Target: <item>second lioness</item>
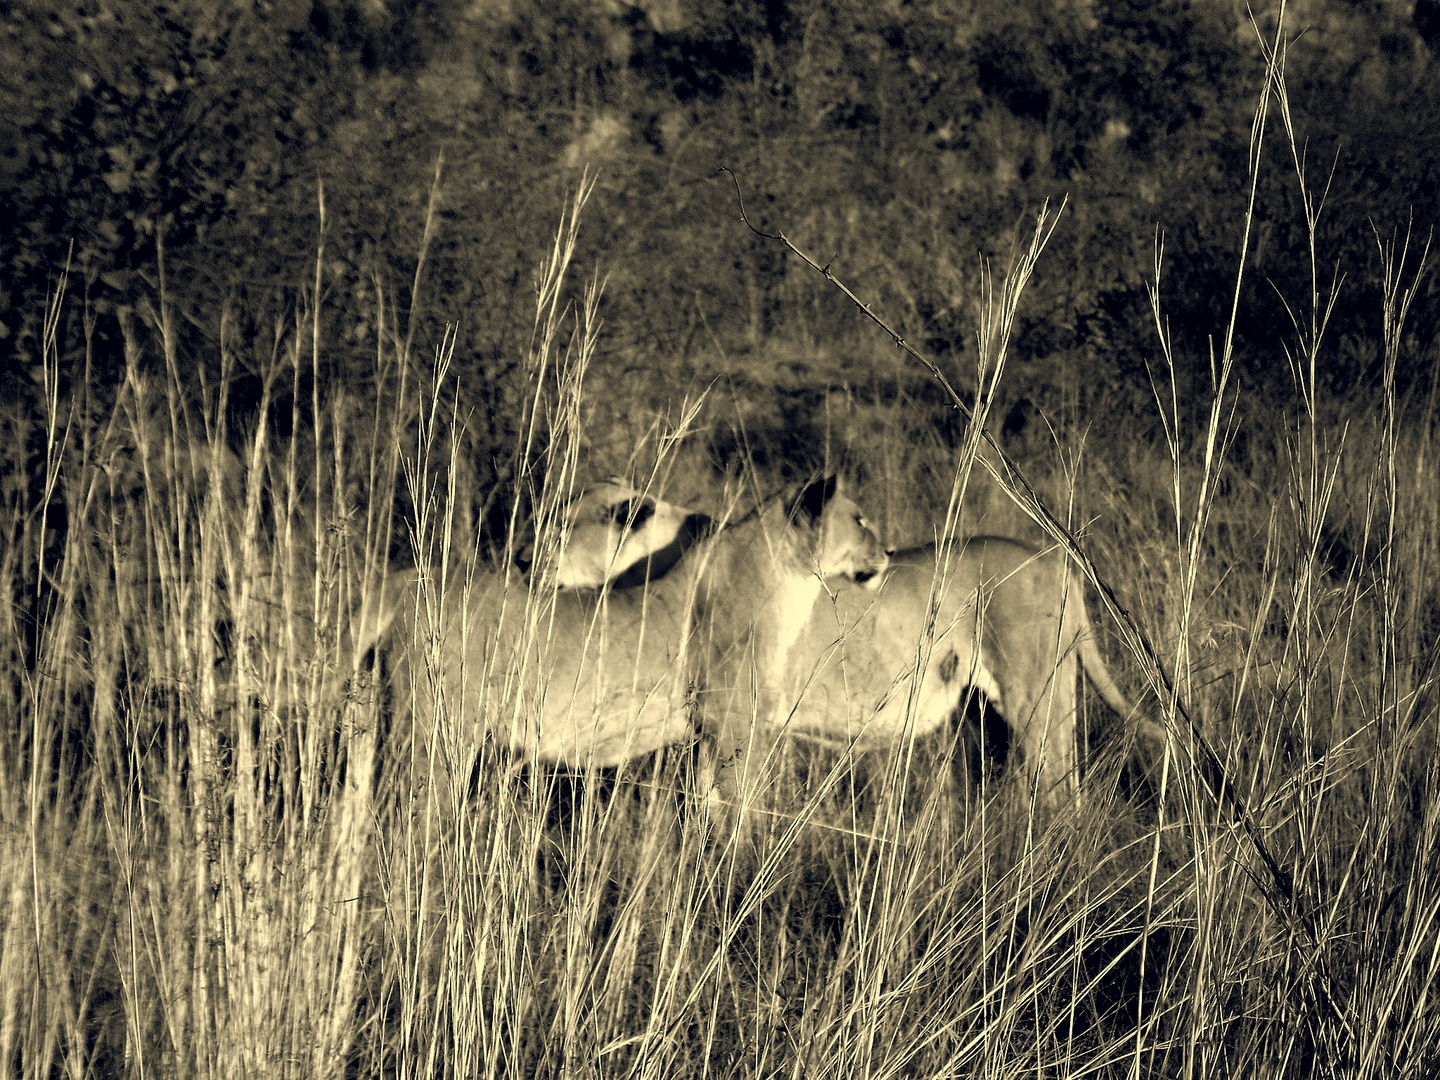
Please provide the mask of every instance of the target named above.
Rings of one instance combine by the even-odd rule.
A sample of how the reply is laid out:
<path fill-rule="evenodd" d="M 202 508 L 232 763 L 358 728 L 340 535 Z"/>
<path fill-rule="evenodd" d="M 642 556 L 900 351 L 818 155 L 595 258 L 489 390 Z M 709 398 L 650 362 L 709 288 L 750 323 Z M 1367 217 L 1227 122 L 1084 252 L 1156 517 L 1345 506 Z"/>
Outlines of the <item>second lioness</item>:
<path fill-rule="evenodd" d="M 618 479 L 589 486 L 564 509 L 563 542 L 556 558 L 555 583 L 560 588 L 598 587 L 607 582 L 614 588 L 630 588 L 664 576 L 694 544 L 710 533 L 715 523 L 708 516 L 668 502 Z"/>
<path fill-rule="evenodd" d="M 940 729 L 961 705 L 967 687 L 982 691 L 1006 720 L 1042 799 L 1053 802 L 1067 792 L 1075 773 L 1077 661 L 1110 708 L 1127 719 L 1133 710 L 1114 682 L 1096 646 L 1081 587 L 1058 550 L 1041 551 L 1013 539 L 977 537 L 956 543 L 943 558 L 932 545 L 893 554 L 889 571 L 877 591 L 861 591 L 840 583 L 821 600 L 789 655 L 786 730 L 860 748 L 883 748 Z"/>
<path fill-rule="evenodd" d="M 697 725 L 691 694 L 697 684 L 706 690 L 699 719 L 704 729 L 730 715 L 719 688 L 760 693 L 766 713 L 778 707 L 786 653 L 809 617 L 825 577 L 842 576 L 866 582 L 884 569 L 888 557 L 856 507 L 831 479 L 809 485 L 789 500 L 772 500 L 735 524 L 720 526 L 685 551 L 664 577 L 630 589 L 547 590 L 485 574 L 418 607 L 403 595 L 405 578 L 393 609 L 396 638 L 408 664 L 414 689 L 414 715 L 423 728 L 439 716 L 469 749 L 486 734 L 518 755 L 570 766 L 611 766 L 666 745 L 694 739 Z"/>
<path fill-rule="evenodd" d="M 553 571 L 537 571 L 560 589 L 597 588 L 608 583 L 617 588 L 627 588 L 664 575 L 689 548 L 710 532 L 713 522 L 706 515 L 668 502 L 617 479 L 590 485 L 561 508 L 558 549 L 553 553 Z M 381 587 L 365 594 L 365 601 L 356 613 L 343 644 L 350 664 L 344 675 L 361 669 L 370 650 L 387 634 L 397 617 L 404 621 L 407 606 L 413 610 L 419 571 L 413 568 L 390 570 Z M 515 582 L 536 585 L 533 544 L 515 559 Z M 479 571 L 482 589 L 492 587 L 499 579 L 496 571 Z"/>

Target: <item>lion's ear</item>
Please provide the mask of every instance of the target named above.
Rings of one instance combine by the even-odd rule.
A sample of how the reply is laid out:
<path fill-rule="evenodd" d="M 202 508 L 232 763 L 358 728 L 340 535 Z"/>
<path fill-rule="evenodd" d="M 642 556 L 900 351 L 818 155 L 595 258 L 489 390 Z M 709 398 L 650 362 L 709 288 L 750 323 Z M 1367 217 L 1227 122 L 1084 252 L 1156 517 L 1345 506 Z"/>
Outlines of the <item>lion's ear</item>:
<path fill-rule="evenodd" d="M 803 514 L 812 523 L 819 520 L 828 504 L 835 497 L 839 483 L 837 476 L 832 475 L 812 482 L 802 489 L 791 508 L 791 517 L 796 518 Z"/>
<path fill-rule="evenodd" d="M 376 589 L 373 595 L 369 595 L 351 630 L 356 661 L 386 637 L 397 620 L 405 622 L 407 606 L 413 605 L 422 572 L 417 567 L 389 573 L 382 588 Z"/>

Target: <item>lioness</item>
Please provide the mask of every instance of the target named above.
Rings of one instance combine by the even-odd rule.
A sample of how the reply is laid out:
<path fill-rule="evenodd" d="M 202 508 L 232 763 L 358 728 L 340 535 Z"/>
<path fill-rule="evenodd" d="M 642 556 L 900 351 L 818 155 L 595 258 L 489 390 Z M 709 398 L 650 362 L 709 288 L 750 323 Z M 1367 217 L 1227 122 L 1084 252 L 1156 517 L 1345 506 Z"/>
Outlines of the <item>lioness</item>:
<path fill-rule="evenodd" d="M 595 588 L 614 580 L 619 588 L 642 583 L 651 575 L 662 576 L 685 549 L 708 530 L 710 518 L 647 494 L 617 479 L 589 486 L 562 508 L 561 544 L 555 560 L 554 583 L 557 588 Z M 341 676 L 361 669 L 368 653 L 386 633 L 407 597 L 413 599 L 419 572 L 411 569 L 390 571 L 381 589 L 365 593 L 363 604 L 353 614 L 341 651 L 350 664 Z M 518 574 L 528 577 L 535 552 L 531 546 L 515 559 Z M 268 576 L 262 580 L 261 603 L 274 603 L 276 587 Z"/>
<path fill-rule="evenodd" d="M 640 491 L 617 479 L 586 488 L 565 510 L 565 539 L 558 556 L 555 580 L 559 588 L 598 587 L 608 581 L 616 588 L 631 588 L 664 576 L 688 549 L 710 532 L 714 522 L 708 517 Z"/>
<path fill-rule="evenodd" d="M 787 682 L 788 713 L 782 719 L 790 732 L 861 747 L 888 747 L 941 728 L 960 705 L 967 686 L 981 691 L 1005 718 L 1041 796 L 1051 802 L 1066 793 L 1075 772 L 1077 659 L 1105 702 L 1124 718 L 1133 710 L 1114 682 L 1096 646 L 1081 587 L 1058 550 L 1041 551 L 1012 539 L 976 537 L 957 543 L 944 559 L 933 545 L 895 553 L 879 590 L 863 591 L 841 582 L 819 601 L 789 655 Z"/>
<path fill-rule="evenodd" d="M 413 575 L 396 575 L 389 609 L 371 633 L 383 633 L 392 620 L 413 681 L 415 716 L 422 726 L 443 713 L 470 749 L 486 734 L 519 755 L 568 766 L 611 766 L 672 743 L 693 741 L 698 726 L 691 690 L 714 676 L 727 691 L 756 693 L 771 712 L 781 693 L 785 654 L 809 618 L 826 576 L 844 576 L 861 583 L 875 578 L 887 565 L 887 554 L 858 509 L 832 479 L 809 484 L 792 499 L 772 500 L 737 523 L 719 526 L 680 555 L 668 574 L 635 589 L 530 589 L 524 582 L 481 573 L 417 610 Z M 707 692 L 697 716 L 699 729 L 721 739 L 728 711 L 722 694 Z"/>

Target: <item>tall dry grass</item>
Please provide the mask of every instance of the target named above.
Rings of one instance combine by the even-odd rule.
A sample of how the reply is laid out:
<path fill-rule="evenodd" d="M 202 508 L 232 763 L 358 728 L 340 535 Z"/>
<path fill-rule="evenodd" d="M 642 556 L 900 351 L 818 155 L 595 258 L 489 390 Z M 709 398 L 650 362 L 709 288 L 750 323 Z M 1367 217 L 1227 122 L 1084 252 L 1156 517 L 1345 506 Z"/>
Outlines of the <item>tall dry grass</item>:
<path fill-rule="evenodd" d="M 1168 442 L 1138 447 L 1085 418 L 1055 420 L 1058 451 L 1018 461 L 1129 626 L 1107 648 L 1123 681 L 1171 734 L 1165 752 L 1142 766 L 1114 718 L 1087 713 L 1084 799 L 1062 814 L 1043 815 L 1000 773 L 974 782 L 952 739 L 864 759 L 799 745 L 784 748 L 769 827 L 744 851 L 687 798 L 692 765 L 683 747 L 616 771 L 576 774 L 518 760 L 436 716 L 409 719 L 357 630 L 384 591 L 397 489 L 414 510 L 403 545 L 427 571 L 412 602 L 440 612 L 475 566 L 446 349 L 421 364 L 390 302 L 376 304 L 375 403 L 324 386 L 323 259 L 261 354 L 218 312 L 212 384 L 194 380 L 163 291 L 131 328 L 125 378 L 112 403 L 60 388 L 52 313 L 42 408 L 5 413 L 3 708 L 0 789 L 0 1068 L 17 1077 L 86 1076 L 1431 1076 L 1440 1056 L 1436 722 L 1440 538 L 1435 481 L 1437 393 L 1400 400 L 1388 375 L 1404 361 L 1404 314 L 1424 261 L 1400 239 L 1388 240 L 1376 319 L 1388 374 L 1377 394 L 1328 401 L 1317 372 L 1324 347 L 1323 200 L 1311 199 L 1315 294 L 1298 302 L 1293 360 L 1302 410 L 1288 414 L 1237 386 L 1222 342 L 1209 401 L 1178 400 L 1157 257 L 1157 392 Z M 572 313 L 563 302 L 583 188 L 542 271 L 516 488 L 530 493 L 541 571 L 564 540 L 558 508 L 580 477 L 586 377 L 597 343 L 599 287 Z M 916 532 L 973 504 L 979 437 L 957 454 L 895 412 L 865 426 L 874 485 L 925 494 L 905 527 Z M 1000 377 L 1024 264 L 988 311 L 979 385 Z M 247 430 L 227 430 L 226 374 L 242 361 L 263 371 L 265 394 Z M 1256 126 L 1255 170 L 1274 111 L 1289 129 L 1279 47 Z M 645 459 L 659 479 L 691 413 Z M 518 501 L 497 566 L 512 558 L 528 527 Z M 1301 190 L 1314 190 L 1293 136 L 1286 141 Z"/>

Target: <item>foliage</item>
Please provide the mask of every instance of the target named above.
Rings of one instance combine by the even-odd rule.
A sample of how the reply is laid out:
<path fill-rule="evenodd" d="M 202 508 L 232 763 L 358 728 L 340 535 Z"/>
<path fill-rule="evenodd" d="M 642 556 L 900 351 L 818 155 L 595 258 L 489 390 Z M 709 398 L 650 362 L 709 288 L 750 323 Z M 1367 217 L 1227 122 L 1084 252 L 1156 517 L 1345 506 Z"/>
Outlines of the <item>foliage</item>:
<path fill-rule="evenodd" d="M 832 360 L 793 374 L 815 391 L 839 385 L 894 391 L 893 372 L 830 289 L 737 225 L 733 190 L 714 173 L 722 163 L 738 172 L 757 223 L 786 233 L 902 320 L 905 333 L 960 372 L 975 361 L 969 328 L 980 260 L 1006 263 L 1018 228 L 1042 200 L 1067 198 L 1067 216 L 1022 314 L 1025 394 L 1050 416 L 1102 386 L 1137 416 L 1148 414 L 1153 343 L 1147 301 L 1158 231 L 1164 236 L 1170 326 L 1190 378 L 1205 383 L 1211 335 L 1225 320 L 1259 54 L 1257 33 L 1232 4 L 1134 0 L 938 0 L 892 5 L 840 0 L 730 0 L 695 10 L 664 2 L 615 7 L 585 0 L 375 5 L 352 0 L 145 4 L 78 0 L 6 8 L 1 45 L 7 101 L 0 257 L 9 392 L 30 391 L 14 374 L 34 367 L 43 295 L 69 257 L 98 318 L 87 362 L 102 384 L 123 366 L 119 321 L 165 278 L 171 302 L 193 321 L 220 307 L 283 313 L 314 250 L 323 191 L 329 288 L 360 299 L 360 310 L 336 310 L 337 337 L 353 346 L 341 365 L 361 373 L 377 343 L 371 291 L 389 298 L 398 331 L 430 344 L 458 324 L 457 362 L 477 410 L 506 410 L 530 329 L 517 313 L 534 277 L 530 259 L 582 166 L 601 179 L 579 264 L 607 275 L 607 327 L 598 368 L 628 383 L 675 388 L 731 367 L 736 352 L 757 385 L 782 377 L 771 347 Z M 1431 226 L 1440 107 L 1424 8 L 1408 23 L 1403 5 L 1376 5 L 1362 13 L 1334 0 L 1315 0 L 1292 12 L 1289 63 L 1299 145 L 1312 163 L 1336 161 L 1319 235 L 1321 263 L 1365 282 L 1377 263 L 1372 227 Z M 1238 328 L 1246 375 L 1272 393 L 1289 394 L 1286 306 L 1309 296 L 1293 182 L 1276 159 L 1260 163 L 1259 238 Z M 1342 288 L 1329 327 L 1345 344 L 1328 355 L 1325 374 L 1340 387 L 1375 377 L 1375 328 L 1359 286 Z M 1429 285 L 1410 319 L 1409 355 L 1431 356 L 1439 308 Z M 437 194 L 421 304 L 409 311 L 420 229 Z M 82 361 L 78 323 L 61 341 L 70 372 Z"/>
<path fill-rule="evenodd" d="M 1246 68 L 1216 8 L 1169 3 L 1157 22 L 1139 4 L 989 5 L 719 5 L 698 16 L 518 2 L 507 8 L 219 8 L 226 50 L 286 25 L 295 71 L 241 99 L 289 96 L 296 132 L 262 184 L 234 159 L 222 208 L 179 173 L 84 146 L 83 132 L 147 125 L 164 129 L 207 91 L 123 65 L 52 110 L 28 82 L 17 92 L 16 131 L 72 149 L 81 166 L 54 187 L 55 214 L 96 214 L 75 258 L 91 291 L 33 309 L 38 378 L 0 417 L 0 1063 L 12 1075 L 520 1076 L 1069 1075 L 1428 1077 L 1440 1058 L 1436 644 L 1440 623 L 1435 384 L 1406 387 L 1405 360 L 1425 354 L 1431 284 L 1403 233 L 1388 232 L 1354 309 L 1329 306 L 1327 249 L 1351 250 L 1308 200 L 1323 172 L 1301 154 L 1304 119 L 1277 67 Z M 973 398 L 1054 514 L 1027 503 L 1103 603 L 1116 674 L 1167 734 L 1152 756 L 1136 752 L 1125 728 L 1087 712 L 1081 801 L 1046 814 L 1004 760 L 971 761 L 972 721 L 990 751 L 997 718 L 964 706 L 945 736 L 883 755 L 782 743 L 769 817 L 752 833 L 726 830 L 685 794 L 701 779 L 682 747 L 614 773 L 554 771 L 392 698 L 387 645 L 370 652 L 370 618 L 399 550 L 429 570 L 408 602 L 435 603 L 492 548 L 512 563 L 530 516 L 545 553 L 558 499 L 587 471 L 647 473 L 696 503 L 742 468 L 757 489 L 838 458 L 892 541 L 926 540 L 958 501 L 962 527 L 1015 535 L 955 400 L 849 340 L 854 314 L 730 220 L 732 192 L 693 180 L 733 152 L 756 220 L 828 254 L 949 367 L 978 358 L 1001 384 Z M 102 33 L 188 64 L 204 12 L 98 7 L 73 20 L 6 13 L 22 72 L 83 57 Z M 1059 273 L 1030 300 L 966 267 L 959 244 L 1001 255 L 1035 195 L 1066 192 L 1074 210 L 1050 241 Z M 1338 21 L 1328 49 L 1288 57 L 1319 84 L 1344 55 L 1387 77 L 1404 66 L 1369 52 L 1370 23 Z M 1257 171 L 1229 113 L 1237 77 L 1291 129 Z M 1262 362 L 1269 282 L 1295 291 L 1280 394 Z M 567 185 L 579 187 L 524 310 L 519 307 L 541 221 Z M 1118 360 L 1148 325 L 1159 411 L 1111 436 L 1150 394 Z M 1184 215 L 1157 274 L 1145 249 L 1157 206 Z M 1209 354 L 1186 336 L 1225 328 L 1252 320 L 1238 347 Z M 430 335 L 457 306 L 476 320 L 424 361 Z M 1377 117 L 1353 160 L 1373 161 L 1401 127 Z M 1336 177 L 1336 211 L 1386 191 Z M 609 266 L 610 337 L 598 337 L 599 266 Z M 1380 390 L 1326 386 L 1374 367 Z M 1020 423 L 1037 400 L 1054 435 Z M 343 71 L 323 90 L 306 80 L 325 64 Z M 704 410 L 682 396 L 717 378 Z M 14 269 L 41 279 L 55 253 Z M 11 199 L 51 200 L 40 180 Z M 601 187 L 576 178 L 603 160 Z"/>
<path fill-rule="evenodd" d="M 555 770 L 479 742 L 444 711 L 413 724 L 386 694 L 385 659 L 358 655 L 356 627 L 385 570 L 394 471 L 404 474 L 413 548 L 437 573 L 411 601 L 434 603 L 446 570 L 467 569 L 474 478 L 449 473 L 445 410 L 393 387 L 405 357 L 382 357 L 374 406 L 332 376 L 288 392 L 282 384 L 328 374 L 325 305 L 360 302 L 296 284 L 309 323 L 280 338 L 261 404 L 236 438 L 222 396 L 193 413 L 198 374 L 174 362 L 156 379 L 139 362 L 147 347 L 175 359 L 163 308 L 110 405 L 60 395 L 56 339 L 48 338 L 44 406 L 3 412 L 0 667 L 0 1057 L 11 1075 L 222 1076 L 497 1076 L 1061 1075 L 1428 1077 L 1440 1055 L 1435 914 L 1440 908 L 1440 786 L 1435 749 L 1440 514 L 1433 496 L 1436 396 L 1333 399 L 1300 416 L 1220 388 L 1206 406 L 1215 428 L 1156 444 L 1097 440 L 1080 471 L 1031 441 L 1020 465 L 1085 527 L 1083 541 L 1155 648 L 1147 655 L 1111 647 L 1118 678 L 1141 691 L 1158 656 L 1177 691 L 1143 698 L 1172 736 L 1153 759 L 1136 753 L 1116 720 L 1087 713 L 1083 800 L 1047 815 L 998 760 L 978 777 L 961 764 L 973 712 L 940 737 L 883 754 L 786 744 L 778 762 L 773 818 L 753 836 L 717 828 L 687 794 L 697 777 L 683 748 L 611 772 Z M 548 508 L 574 477 L 592 334 L 564 356 L 559 283 L 577 226 L 572 212 L 551 257 L 526 376 L 539 455 L 516 465 Z M 940 520 L 956 486 L 957 453 L 908 401 L 872 401 L 856 440 L 864 505 L 896 504 L 916 540 Z M 1224 799 L 1207 792 L 1177 702 L 1198 720 L 1232 786 Z M 1386 357 L 1393 362 L 1414 265 L 1390 249 Z M 268 415 L 308 407 L 287 434 Z M 1064 451 L 1083 445 L 1083 430 L 1058 432 Z"/>

